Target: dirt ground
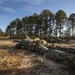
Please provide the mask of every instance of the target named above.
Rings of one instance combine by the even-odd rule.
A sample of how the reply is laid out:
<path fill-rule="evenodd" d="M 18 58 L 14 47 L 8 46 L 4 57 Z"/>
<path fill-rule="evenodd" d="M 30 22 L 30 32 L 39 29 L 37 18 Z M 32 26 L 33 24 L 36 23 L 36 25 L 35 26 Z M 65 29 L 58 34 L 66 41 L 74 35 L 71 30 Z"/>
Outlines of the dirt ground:
<path fill-rule="evenodd" d="M 42 56 L 37 55 L 36 53 L 28 51 L 29 50 L 21 49 L 14 49 L 14 46 L 18 43 L 14 42 L 13 43 L 13 38 L 12 40 L 8 39 L 0 39 L 0 75 L 75 75 L 74 71 L 61 64 L 56 63 L 51 60 L 46 59 Z M 57 45 L 63 46 L 68 47 L 66 46 L 71 47 L 75 47 L 75 43 L 74 40 L 69 43 L 71 44 L 54 44 Z"/>

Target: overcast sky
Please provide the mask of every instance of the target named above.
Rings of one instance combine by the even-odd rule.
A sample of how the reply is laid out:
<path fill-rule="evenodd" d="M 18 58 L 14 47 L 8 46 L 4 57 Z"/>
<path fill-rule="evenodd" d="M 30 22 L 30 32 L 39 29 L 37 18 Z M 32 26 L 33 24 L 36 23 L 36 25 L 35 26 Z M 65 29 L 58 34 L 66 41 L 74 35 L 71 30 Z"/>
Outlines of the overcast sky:
<path fill-rule="evenodd" d="M 72 13 L 75 13 L 75 0 L 0 0 L 0 29 L 1 27 L 4 32 L 7 26 L 8 25 L 9 25 L 11 21 L 15 20 L 16 18 L 20 18 L 21 19 L 26 16 L 31 15 L 33 15 L 33 13 L 38 13 L 39 14 L 42 10 L 47 9 L 54 13 L 54 14 L 60 9 L 65 11 L 68 16 Z"/>

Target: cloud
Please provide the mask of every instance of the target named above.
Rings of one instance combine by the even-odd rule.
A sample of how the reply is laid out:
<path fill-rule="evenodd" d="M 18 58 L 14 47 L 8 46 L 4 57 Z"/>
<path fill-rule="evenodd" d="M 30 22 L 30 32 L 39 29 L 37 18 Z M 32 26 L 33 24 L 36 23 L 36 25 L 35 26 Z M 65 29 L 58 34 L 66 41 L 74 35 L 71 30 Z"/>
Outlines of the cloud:
<path fill-rule="evenodd" d="M 6 12 L 13 13 L 15 13 L 17 11 L 12 8 L 6 7 L 4 7 L 0 6 L 0 10 L 2 10 Z"/>
<path fill-rule="evenodd" d="M 44 2 L 46 0 L 12 0 L 10 1 L 17 2 L 26 2 L 30 4 L 36 4 L 34 5 L 39 4 L 40 4 Z"/>

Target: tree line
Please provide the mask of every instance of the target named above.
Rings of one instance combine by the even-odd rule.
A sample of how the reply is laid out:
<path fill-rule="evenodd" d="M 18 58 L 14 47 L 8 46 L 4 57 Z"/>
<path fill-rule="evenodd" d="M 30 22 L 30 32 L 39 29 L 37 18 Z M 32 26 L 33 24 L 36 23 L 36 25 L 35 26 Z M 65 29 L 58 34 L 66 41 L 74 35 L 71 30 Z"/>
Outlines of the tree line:
<path fill-rule="evenodd" d="M 74 36 L 75 21 L 75 13 L 70 14 L 70 15 L 68 18 L 67 15 L 65 12 L 66 11 L 60 10 L 58 10 L 55 14 L 53 13 L 49 10 L 46 9 L 44 10 L 39 14 L 35 13 L 32 15 L 23 17 L 21 20 L 18 18 L 17 18 L 11 22 L 10 23 L 7 27 L 6 30 L 6 35 L 10 35 L 10 37 L 24 37 L 25 35 L 38 37 L 47 36 L 59 37 L 57 36 L 62 37 Z"/>
<path fill-rule="evenodd" d="M 0 36 L 5 36 L 5 34 L 0 27 Z"/>

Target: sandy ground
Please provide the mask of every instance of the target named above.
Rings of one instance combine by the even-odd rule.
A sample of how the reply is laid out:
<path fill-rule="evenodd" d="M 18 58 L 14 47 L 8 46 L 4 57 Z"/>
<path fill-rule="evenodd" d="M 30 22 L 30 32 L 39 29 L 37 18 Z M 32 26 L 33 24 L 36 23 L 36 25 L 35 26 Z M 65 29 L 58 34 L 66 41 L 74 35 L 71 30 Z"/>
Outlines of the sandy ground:
<path fill-rule="evenodd" d="M 33 52 L 27 51 L 29 50 L 21 49 L 14 49 L 14 46 L 18 43 L 13 42 L 13 40 L 7 40 L 7 39 L 5 40 L 1 39 L 0 42 L 0 75 L 75 75 L 73 71 L 70 70 L 61 64 L 56 63 L 51 60 L 46 59 L 42 56 L 40 56 Z M 72 43 L 68 44 L 57 44 L 55 45 L 68 46 L 75 46 L 75 43 L 70 42 Z"/>

